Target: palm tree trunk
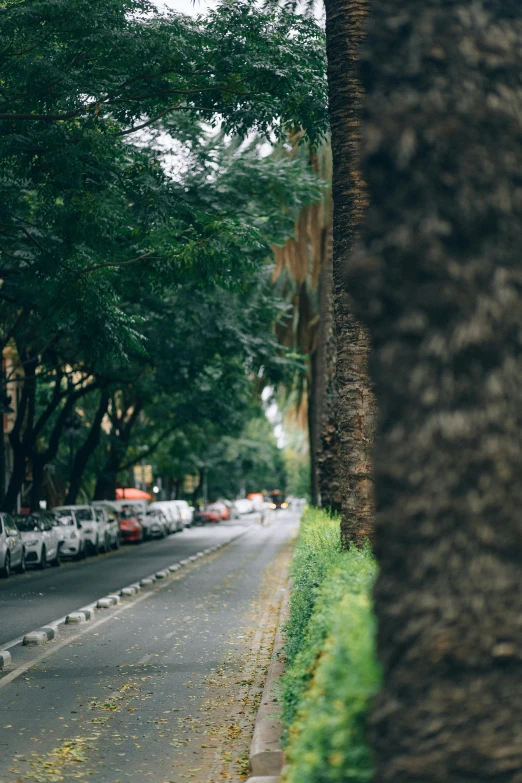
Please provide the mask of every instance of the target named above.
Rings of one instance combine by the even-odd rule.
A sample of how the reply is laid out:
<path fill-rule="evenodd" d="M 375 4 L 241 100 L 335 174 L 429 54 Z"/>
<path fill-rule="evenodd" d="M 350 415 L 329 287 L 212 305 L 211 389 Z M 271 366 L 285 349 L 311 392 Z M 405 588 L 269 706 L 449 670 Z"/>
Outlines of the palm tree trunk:
<path fill-rule="evenodd" d="M 368 10 L 368 0 L 325 0 L 330 119 L 332 140 L 333 170 L 332 186 L 334 206 L 333 233 L 333 270 L 335 326 L 337 342 L 337 420 L 342 466 L 342 508 L 341 537 L 346 546 L 351 542 L 360 545 L 367 536 L 372 536 L 374 513 L 371 450 L 373 439 L 375 408 L 374 394 L 368 371 L 370 340 L 368 331 L 354 315 L 346 287 L 346 271 L 367 205 L 365 186 L 359 171 L 358 158 L 363 91 L 359 79 L 358 70 L 360 46 L 363 41 Z"/>
<path fill-rule="evenodd" d="M 337 403 L 338 397 L 336 377 L 336 356 L 337 352 L 334 328 L 333 309 L 332 227 L 331 222 L 325 234 L 325 252 L 320 278 L 320 317 L 318 335 L 318 353 L 317 372 L 320 379 L 318 386 L 318 394 L 320 401 L 320 414 L 316 461 L 319 493 L 321 498 L 321 506 L 330 512 L 342 513 L 342 496 L 341 492 L 342 478 L 340 448 L 337 427 Z"/>
<path fill-rule="evenodd" d="M 381 570 L 375 593 L 384 684 L 371 721 L 376 753 L 376 781 L 390 783 L 468 783 L 472 781 L 518 783 L 522 780 L 522 595 L 521 590 L 522 532 L 522 203 L 519 172 L 522 105 L 522 4 L 514 2 L 375 0 L 363 62 L 367 106 L 362 163 L 370 202 L 361 252 L 356 254 L 347 281 L 370 331 L 373 345 L 372 369 L 379 407 L 376 457 L 377 553 Z"/>

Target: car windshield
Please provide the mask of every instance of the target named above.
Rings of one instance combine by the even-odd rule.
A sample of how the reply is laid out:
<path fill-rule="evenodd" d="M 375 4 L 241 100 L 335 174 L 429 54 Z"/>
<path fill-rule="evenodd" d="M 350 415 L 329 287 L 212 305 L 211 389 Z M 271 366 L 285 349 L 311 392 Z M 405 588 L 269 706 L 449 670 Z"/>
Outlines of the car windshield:
<path fill-rule="evenodd" d="M 79 521 L 94 521 L 94 514 L 92 509 L 79 509 L 75 511 L 76 516 Z"/>
<path fill-rule="evenodd" d="M 31 516 L 17 515 L 12 517 L 13 518 L 18 528 L 21 532 L 25 532 L 40 531 L 39 520 L 35 517 Z"/>
<path fill-rule="evenodd" d="M 134 518 L 135 516 L 134 512 L 130 509 L 126 508 L 122 509 L 121 510 L 120 515 L 122 520 L 129 520 Z"/>

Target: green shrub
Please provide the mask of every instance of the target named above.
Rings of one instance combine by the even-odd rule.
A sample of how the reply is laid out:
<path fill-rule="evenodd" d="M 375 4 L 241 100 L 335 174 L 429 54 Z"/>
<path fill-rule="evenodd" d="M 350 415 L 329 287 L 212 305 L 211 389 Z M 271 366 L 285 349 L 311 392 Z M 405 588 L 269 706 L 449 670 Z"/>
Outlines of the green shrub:
<path fill-rule="evenodd" d="M 286 783 L 340 783 L 346 781 L 365 783 L 371 776 L 371 759 L 365 740 L 365 723 L 368 704 L 379 686 L 379 669 L 375 658 L 374 641 L 375 625 L 371 609 L 370 592 L 377 568 L 370 548 L 342 550 L 339 541 L 339 522 L 316 510 L 309 510 L 304 515 L 292 570 L 294 582 L 289 621 L 286 628 L 288 665 L 283 680 L 281 697 L 286 747 L 289 764 L 285 779 Z"/>

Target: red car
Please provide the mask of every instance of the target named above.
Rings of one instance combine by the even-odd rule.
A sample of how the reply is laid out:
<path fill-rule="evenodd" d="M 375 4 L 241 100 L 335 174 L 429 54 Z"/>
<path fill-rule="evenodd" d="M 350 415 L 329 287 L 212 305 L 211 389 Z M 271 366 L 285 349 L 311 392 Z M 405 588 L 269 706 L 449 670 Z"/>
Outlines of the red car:
<path fill-rule="evenodd" d="M 122 508 L 120 512 L 120 532 L 122 541 L 127 542 L 142 543 L 144 536 L 142 527 L 132 510 L 127 508 Z"/>
<path fill-rule="evenodd" d="M 202 523 L 219 523 L 222 519 L 220 511 L 216 509 L 208 508 L 206 509 L 200 510 L 198 515 L 199 519 Z"/>

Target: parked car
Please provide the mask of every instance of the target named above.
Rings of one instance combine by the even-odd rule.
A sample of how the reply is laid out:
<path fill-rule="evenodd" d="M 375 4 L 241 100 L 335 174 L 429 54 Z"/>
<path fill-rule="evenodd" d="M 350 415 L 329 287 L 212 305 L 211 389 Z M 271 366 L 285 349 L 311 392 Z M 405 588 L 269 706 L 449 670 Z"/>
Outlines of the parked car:
<path fill-rule="evenodd" d="M 119 512 L 120 526 L 120 533 L 122 542 L 142 543 L 144 537 L 144 533 L 143 528 L 137 518 L 136 513 L 131 507 L 122 507 Z"/>
<path fill-rule="evenodd" d="M 45 515 L 37 513 L 32 513 L 25 515 L 12 515 L 17 527 L 20 532 L 25 551 L 25 561 L 27 565 L 35 565 L 43 570 L 48 564 L 59 566 L 61 562 L 60 545 L 60 537 L 56 529 Z"/>
<path fill-rule="evenodd" d="M 154 501 L 148 508 L 149 511 L 157 509 L 163 512 L 168 522 L 168 533 L 174 533 L 183 530 L 183 522 L 179 508 L 176 504 L 176 501 Z"/>
<path fill-rule="evenodd" d="M 55 518 L 60 526 L 63 539 L 60 549 L 61 557 L 70 557 L 76 560 L 82 560 L 86 555 L 86 542 L 81 522 L 76 517 L 75 512 L 71 510 L 67 512 L 61 512 L 55 511 Z"/>
<path fill-rule="evenodd" d="M 5 577 L 10 576 L 14 569 L 21 573 L 25 573 L 25 550 L 21 535 L 17 528 L 15 523 L 11 517 L 5 513 L 0 513 L 0 574 Z"/>
<path fill-rule="evenodd" d="M 61 513 L 68 513 L 73 512 L 77 521 L 80 522 L 84 537 L 87 551 L 93 554 L 97 554 L 101 551 L 107 551 L 108 545 L 109 535 L 105 518 L 97 519 L 94 507 L 87 505 L 72 505 L 68 506 L 59 506 L 53 509 Z"/>
<path fill-rule="evenodd" d="M 235 501 L 235 505 L 237 512 L 241 515 L 252 513 L 254 510 L 254 506 L 251 500 L 245 499 L 240 499 Z"/>
<path fill-rule="evenodd" d="M 150 539 L 158 537 L 161 538 L 165 537 L 168 533 L 168 521 L 162 510 L 157 509 L 147 510 L 147 512 L 140 521 L 144 531 L 144 539 Z"/>
<path fill-rule="evenodd" d="M 230 501 L 222 498 L 219 502 L 225 504 L 229 510 L 229 520 L 239 519 L 241 515 L 236 505 L 236 501 Z"/>
<path fill-rule="evenodd" d="M 185 500 L 176 500 L 172 501 L 166 501 L 176 505 L 179 510 L 181 518 L 183 522 L 183 527 L 188 527 L 192 525 L 194 517 L 194 508 Z"/>
<path fill-rule="evenodd" d="M 201 524 L 214 523 L 220 523 L 222 519 L 220 511 L 217 509 L 213 509 L 210 507 L 201 507 L 196 513 L 196 520 Z"/>
<path fill-rule="evenodd" d="M 107 504 L 93 505 L 96 518 L 99 524 L 103 526 L 105 530 L 105 551 L 112 549 L 116 550 L 120 548 L 121 540 L 120 527 L 118 514 L 116 510 Z"/>
<path fill-rule="evenodd" d="M 230 514 L 230 510 L 227 505 L 221 502 L 215 502 L 207 506 L 207 511 L 217 511 L 220 515 L 220 519 L 225 521 L 229 519 Z"/>

